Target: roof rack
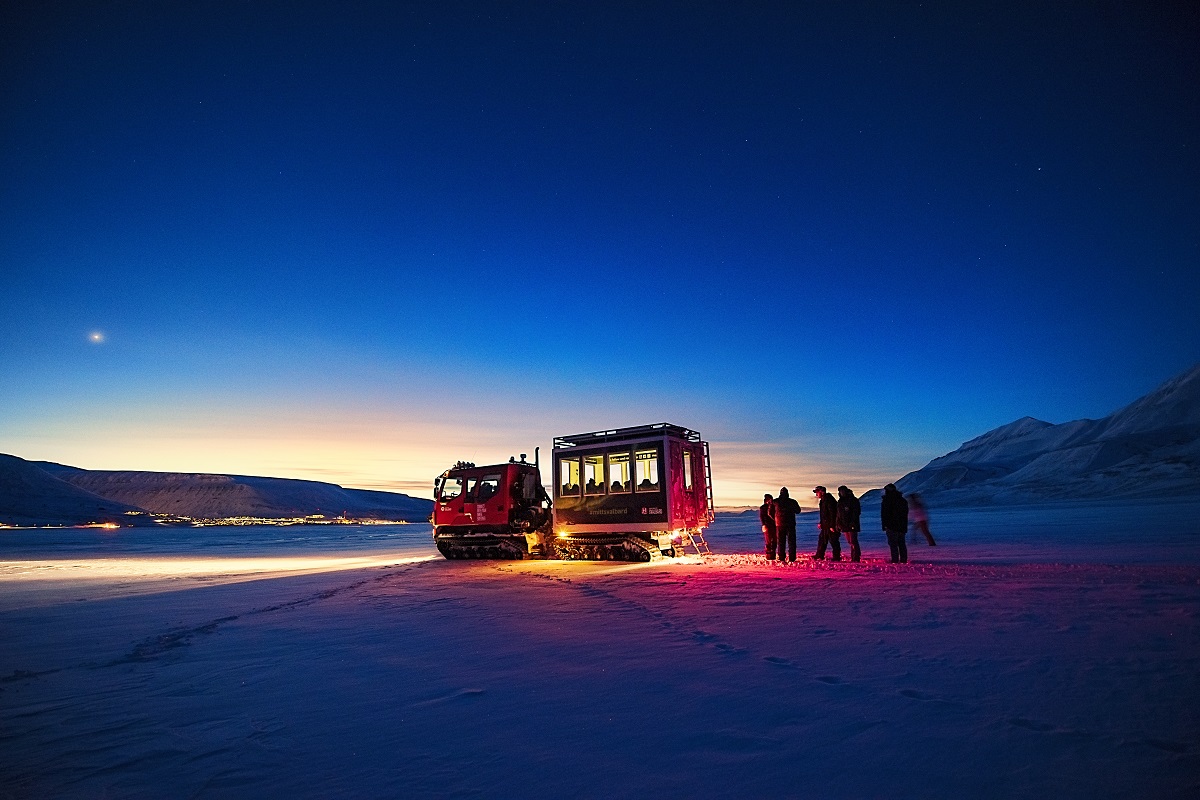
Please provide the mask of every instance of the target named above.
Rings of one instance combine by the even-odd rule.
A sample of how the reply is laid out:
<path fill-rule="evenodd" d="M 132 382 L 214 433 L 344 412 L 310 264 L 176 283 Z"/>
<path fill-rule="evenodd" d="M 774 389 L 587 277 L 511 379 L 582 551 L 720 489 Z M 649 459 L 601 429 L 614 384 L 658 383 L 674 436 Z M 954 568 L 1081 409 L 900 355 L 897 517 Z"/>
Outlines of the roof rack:
<path fill-rule="evenodd" d="M 700 433 L 683 427 L 664 422 L 652 424 L 555 437 L 553 441 L 553 449 L 557 450 L 585 445 L 622 441 L 653 436 L 670 435 L 692 442 L 701 442 Z"/>

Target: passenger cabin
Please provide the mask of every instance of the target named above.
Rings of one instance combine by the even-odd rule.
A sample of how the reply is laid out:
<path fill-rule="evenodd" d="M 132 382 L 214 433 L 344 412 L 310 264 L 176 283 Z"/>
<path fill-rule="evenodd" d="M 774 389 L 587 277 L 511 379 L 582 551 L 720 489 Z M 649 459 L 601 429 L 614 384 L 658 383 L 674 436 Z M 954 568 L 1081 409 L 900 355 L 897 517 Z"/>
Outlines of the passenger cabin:
<path fill-rule="evenodd" d="M 714 519 L 708 464 L 708 446 L 695 431 L 667 423 L 656 424 L 556 437 L 553 441 L 553 463 L 554 529 L 558 536 L 594 533 L 631 533 L 658 534 L 702 529 Z"/>

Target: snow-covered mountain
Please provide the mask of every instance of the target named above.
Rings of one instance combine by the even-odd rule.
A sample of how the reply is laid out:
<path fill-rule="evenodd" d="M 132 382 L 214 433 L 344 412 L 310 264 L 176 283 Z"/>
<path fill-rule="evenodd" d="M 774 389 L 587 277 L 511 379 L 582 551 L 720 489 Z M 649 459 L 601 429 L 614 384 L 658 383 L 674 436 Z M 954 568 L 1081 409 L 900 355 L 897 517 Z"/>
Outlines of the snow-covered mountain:
<path fill-rule="evenodd" d="M 935 498 L 939 505 L 1003 504 L 1079 498 L 1200 496 L 1200 363 L 1106 418 L 1054 424 L 1026 417 L 990 431 L 895 482 L 904 493 L 918 492 Z"/>

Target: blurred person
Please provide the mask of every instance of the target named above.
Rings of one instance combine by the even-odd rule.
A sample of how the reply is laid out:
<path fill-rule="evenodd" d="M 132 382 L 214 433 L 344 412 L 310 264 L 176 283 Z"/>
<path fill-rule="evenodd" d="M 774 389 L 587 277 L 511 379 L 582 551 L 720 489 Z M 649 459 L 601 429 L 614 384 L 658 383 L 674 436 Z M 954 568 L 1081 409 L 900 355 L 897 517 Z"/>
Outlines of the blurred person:
<path fill-rule="evenodd" d="M 845 535 L 851 549 L 851 562 L 861 562 L 861 551 L 859 539 L 861 510 L 860 501 L 848 487 L 843 485 L 838 487 L 838 494 L 836 518 L 838 532 Z"/>
<path fill-rule="evenodd" d="M 929 526 L 927 509 L 920 495 L 914 492 L 908 495 L 909 512 L 908 517 L 910 525 L 914 531 L 923 534 L 929 546 L 936 546 L 936 542 L 932 536 Z"/>
<path fill-rule="evenodd" d="M 759 507 L 760 520 L 764 537 L 765 553 L 768 560 L 776 560 L 777 532 L 774 516 L 774 504 L 772 495 L 766 492 L 763 504 Z M 782 560 L 783 554 L 781 550 L 780 555 Z"/>
<path fill-rule="evenodd" d="M 796 547 L 796 516 L 801 510 L 797 502 L 791 498 L 787 487 L 782 487 L 773 505 L 774 509 L 774 519 L 776 526 L 779 560 L 784 561 L 785 546 L 788 560 L 794 563 Z"/>
<path fill-rule="evenodd" d="M 886 535 L 891 552 L 891 563 L 907 563 L 908 556 L 905 538 L 908 526 L 908 504 L 903 495 L 897 489 L 894 484 L 888 484 L 884 490 L 880 511 L 882 528 Z"/>
<path fill-rule="evenodd" d="M 828 492 L 825 486 L 816 486 L 813 491 L 819 501 L 819 518 L 818 525 L 819 531 L 818 546 L 813 560 L 823 560 L 827 545 L 832 547 L 832 561 L 841 561 L 840 537 L 837 531 L 837 502 Z"/>

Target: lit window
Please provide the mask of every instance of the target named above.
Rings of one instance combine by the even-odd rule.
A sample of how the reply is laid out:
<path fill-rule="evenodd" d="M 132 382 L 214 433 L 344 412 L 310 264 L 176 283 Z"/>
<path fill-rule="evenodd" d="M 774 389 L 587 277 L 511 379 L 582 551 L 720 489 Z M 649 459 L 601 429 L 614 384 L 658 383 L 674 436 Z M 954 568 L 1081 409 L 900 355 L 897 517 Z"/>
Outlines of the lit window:
<path fill-rule="evenodd" d="M 604 457 L 600 455 L 583 457 L 584 481 L 585 479 L 584 491 L 585 495 L 605 494 L 604 465 Z"/>
<path fill-rule="evenodd" d="M 693 479 L 692 456 L 692 451 L 684 449 L 683 454 L 683 465 L 684 487 L 685 491 L 692 491 L 694 488 Z"/>
<path fill-rule="evenodd" d="M 627 493 L 631 491 L 631 460 L 629 452 L 607 454 L 609 489 L 610 493 Z"/>
<path fill-rule="evenodd" d="M 580 492 L 580 461 L 576 458 L 564 458 L 559 461 L 560 470 L 559 491 L 560 496 L 578 496 Z"/>
<path fill-rule="evenodd" d="M 635 479 L 636 492 L 656 491 L 660 490 L 659 477 L 659 457 L 658 448 L 653 449 L 639 450 L 635 453 L 636 472 Z"/>

